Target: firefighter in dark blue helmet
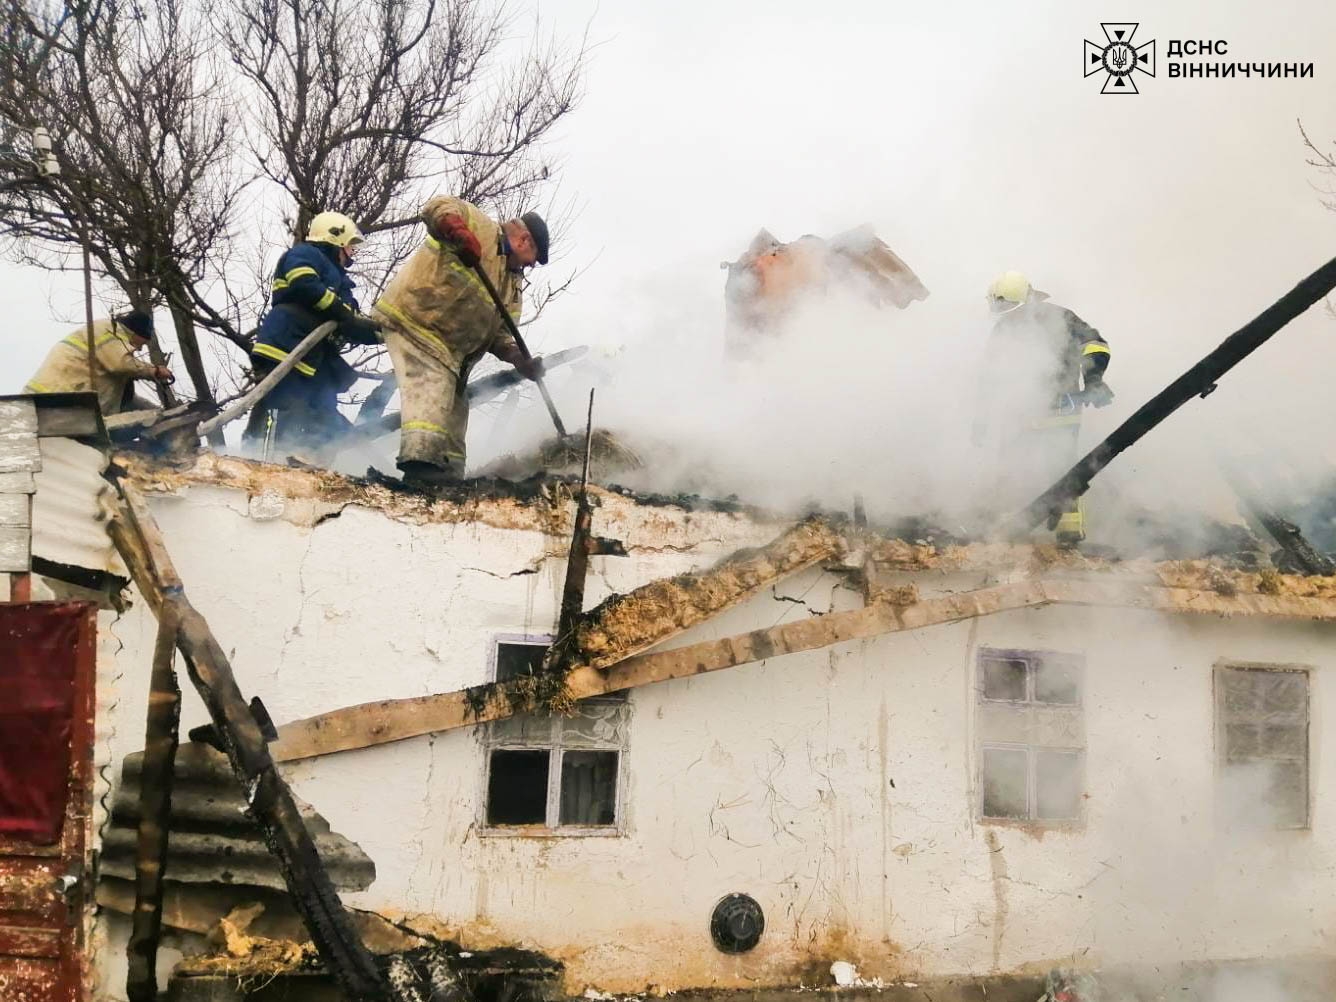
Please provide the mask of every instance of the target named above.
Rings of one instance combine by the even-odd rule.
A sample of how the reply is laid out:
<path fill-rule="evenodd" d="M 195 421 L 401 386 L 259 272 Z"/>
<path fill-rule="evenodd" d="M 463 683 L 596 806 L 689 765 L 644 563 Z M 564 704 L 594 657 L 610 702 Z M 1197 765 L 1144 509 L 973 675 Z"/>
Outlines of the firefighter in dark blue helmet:
<path fill-rule="evenodd" d="M 275 268 L 270 309 L 263 319 L 250 357 L 260 378 L 282 361 L 316 327 L 331 320 L 338 324 L 337 330 L 305 355 L 253 411 L 246 432 L 247 440 L 262 447 L 266 458 L 283 449 L 311 450 L 317 453 L 348 428 L 348 421 L 338 412 L 338 394 L 348 389 L 358 376 L 340 354 L 346 346 L 378 343 L 379 324 L 359 314 L 353 280 L 346 272 L 363 237 L 353 220 L 338 212 L 323 212 L 313 218 L 306 240 L 284 253 Z"/>

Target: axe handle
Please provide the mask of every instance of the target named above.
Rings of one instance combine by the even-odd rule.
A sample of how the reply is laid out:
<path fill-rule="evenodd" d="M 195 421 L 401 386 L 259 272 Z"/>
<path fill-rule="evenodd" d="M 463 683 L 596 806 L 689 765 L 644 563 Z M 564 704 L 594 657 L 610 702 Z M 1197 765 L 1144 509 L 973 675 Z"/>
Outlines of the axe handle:
<path fill-rule="evenodd" d="M 526 345 L 516 323 L 505 307 L 494 284 L 479 263 L 473 269 L 490 296 L 499 314 L 513 338 L 522 356 L 528 361 L 533 357 Z M 540 374 L 535 380 L 545 405 L 560 437 L 564 439 L 568 434 Z"/>

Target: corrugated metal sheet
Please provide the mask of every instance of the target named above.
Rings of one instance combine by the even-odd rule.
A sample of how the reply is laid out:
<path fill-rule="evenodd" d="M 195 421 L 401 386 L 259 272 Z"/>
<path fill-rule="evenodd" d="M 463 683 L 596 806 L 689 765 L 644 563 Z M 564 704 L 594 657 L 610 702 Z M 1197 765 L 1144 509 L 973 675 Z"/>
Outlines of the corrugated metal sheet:
<path fill-rule="evenodd" d="M 287 892 L 277 860 L 269 852 L 257 827 L 244 814 L 245 804 L 240 787 L 224 755 L 205 745 L 192 742 L 181 745 L 175 762 L 168 858 L 164 877 L 176 894 L 188 897 L 194 892 L 216 909 L 220 888 L 235 888 L 234 905 L 269 896 L 272 891 Z M 111 819 L 103 834 L 99 873 L 102 886 L 134 879 L 142 752 L 126 756 L 112 806 Z M 358 845 L 330 829 L 328 822 L 307 804 L 297 802 L 335 887 L 342 891 L 365 890 L 375 879 L 375 864 Z M 99 900 L 118 911 L 125 895 L 119 893 L 99 894 Z"/>
<path fill-rule="evenodd" d="M 23 573 L 31 570 L 34 557 L 48 563 L 43 572 L 58 575 L 61 567 L 125 576 L 105 529 L 111 510 L 111 487 L 101 478 L 107 462 L 104 450 L 106 439 L 94 394 L 38 394 L 0 397 L 0 572 Z"/>
<path fill-rule="evenodd" d="M 32 556 L 54 563 L 127 576 L 106 530 L 107 523 L 114 509 L 114 490 L 102 477 L 108 460 L 101 450 L 67 438 L 40 438 L 41 470 L 34 475 L 36 491 L 33 500 L 32 525 Z"/>

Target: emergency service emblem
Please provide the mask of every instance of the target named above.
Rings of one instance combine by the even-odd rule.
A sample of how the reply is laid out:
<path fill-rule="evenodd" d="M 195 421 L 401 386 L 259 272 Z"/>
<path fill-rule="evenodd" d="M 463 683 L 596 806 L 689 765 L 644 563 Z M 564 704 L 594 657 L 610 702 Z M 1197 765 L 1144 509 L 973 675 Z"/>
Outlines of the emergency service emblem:
<path fill-rule="evenodd" d="M 1133 44 L 1133 37 L 1138 27 L 1138 23 L 1101 23 L 1106 42 L 1102 44 L 1084 40 L 1084 76 L 1088 77 L 1100 71 L 1107 75 L 1101 94 L 1138 94 L 1134 73 L 1141 72 L 1153 77 L 1155 73 L 1155 41 L 1151 40 L 1138 46 Z"/>

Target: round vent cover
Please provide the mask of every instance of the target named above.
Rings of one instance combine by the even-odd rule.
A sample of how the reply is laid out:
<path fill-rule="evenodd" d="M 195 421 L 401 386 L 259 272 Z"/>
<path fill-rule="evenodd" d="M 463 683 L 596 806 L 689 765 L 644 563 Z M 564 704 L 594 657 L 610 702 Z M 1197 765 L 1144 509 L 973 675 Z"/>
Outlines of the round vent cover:
<path fill-rule="evenodd" d="M 764 916 L 761 908 L 755 900 L 746 894 L 730 894 L 718 902 L 713 911 L 710 923 L 710 930 L 713 941 L 720 951 L 733 954 L 747 952 L 756 946 L 764 930 Z"/>

